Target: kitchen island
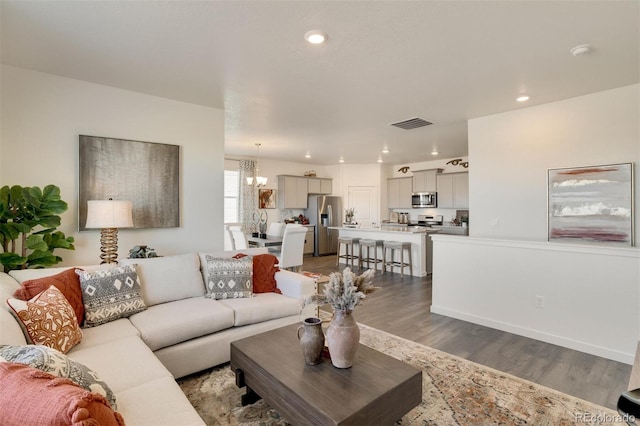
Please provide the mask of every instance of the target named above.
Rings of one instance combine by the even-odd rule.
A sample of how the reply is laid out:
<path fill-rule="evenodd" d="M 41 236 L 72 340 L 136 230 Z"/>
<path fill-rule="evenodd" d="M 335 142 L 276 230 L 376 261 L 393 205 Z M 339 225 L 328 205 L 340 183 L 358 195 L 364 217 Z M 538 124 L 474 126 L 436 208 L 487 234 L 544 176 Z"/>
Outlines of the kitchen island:
<path fill-rule="evenodd" d="M 432 254 L 430 249 L 431 245 L 428 239 L 429 234 L 438 232 L 438 230 L 427 227 L 415 226 L 417 227 L 397 226 L 395 227 L 380 227 L 363 228 L 341 227 L 330 227 L 329 229 L 337 230 L 340 237 L 347 237 L 388 241 L 410 242 L 412 257 L 411 259 L 413 276 L 423 277 L 431 272 L 431 262 Z M 382 260 L 383 250 L 381 247 L 377 249 L 377 257 Z M 378 262 L 378 269 L 382 272 L 382 263 Z M 399 260 L 399 250 L 396 250 L 396 256 Z M 400 272 L 399 268 L 394 268 L 394 272 Z M 356 258 L 354 265 L 358 265 L 358 261 Z M 366 249 L 362 255 L 366 257 Z M 408 272 L 407 268 L 404 272 Z"/>

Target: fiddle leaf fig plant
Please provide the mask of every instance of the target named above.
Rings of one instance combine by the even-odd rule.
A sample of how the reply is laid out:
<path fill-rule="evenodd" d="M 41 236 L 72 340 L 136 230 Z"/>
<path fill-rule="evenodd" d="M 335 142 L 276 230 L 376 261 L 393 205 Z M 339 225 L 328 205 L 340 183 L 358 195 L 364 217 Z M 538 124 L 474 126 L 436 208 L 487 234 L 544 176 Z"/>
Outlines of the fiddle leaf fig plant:
<path fill-rule="evenodd" d="M 68 209 L 68 205 L 60 198 L 60 189 L 54 185 L 47 185 L 42 189 L 38 187 L 22 187 L 17 185 L 12 187 L 6 186 L 0 187 L 0 246 L 2 250 L 0 254 L 0 262 L 5 272 L 15 269 L 38 268 L 54 265 L 62 261 L 61 257 L 53 254 L 54 249 L 64 249 L 75 250 L 73 236 L 68 237 L 62 232 L 55 229 L 62 223 L 59 215 Z"/>

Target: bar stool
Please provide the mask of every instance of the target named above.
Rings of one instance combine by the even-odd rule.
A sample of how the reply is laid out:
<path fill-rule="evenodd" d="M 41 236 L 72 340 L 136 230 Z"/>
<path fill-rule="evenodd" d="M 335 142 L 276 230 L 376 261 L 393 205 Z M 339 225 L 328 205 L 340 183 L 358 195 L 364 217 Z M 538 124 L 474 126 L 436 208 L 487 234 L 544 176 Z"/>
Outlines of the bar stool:
<path fill-rule="evenodd" d="M 368 270 L 370 267 L 370 262 L 374 262 L 374 270 L 377 270 L 377 265 L 378 261 L 384 262 L 384 259 L 378 258 L 377 249 L 379 247 L 383 248 L 383 240 L 365 239 L 361 239 L 359 242 L 359 255 L 360 269 L 362 269 L 362 266 L 366 260 Z M 374 250 L 373 257 L 371 257 L 370 252 L 371 247 Z M 363 257 L 363 249 L 366 248 L 366 257 Z"/>
<path fill-rule="evenodd" d="M 350 237 L 338 237 L 338 246 L 336 262 L 336 267 L 339 263 L 341 258 L 345 259 L 347 266 L 349 265 L 349 261 L 351 261 L 351 268 L 355 267 L 354 266 L 354 259 L 359 258 L 354 253 L 355 245 L 359 243 L 360 238 Z M 341 254 L 341 249 L 344 244 L 345 250 L 345 254 Z"/>
<path fill-rule="evenodd" d="M 404 268 L 408 266 L 410 271 L 410 275 L 412 275 L 411 254 L 411 242 L 387 241 L 383 241 L 383 272 L 386 273 L 387 266 L 391 266 L 391 272 L 393 272 L 393 267 L 400 267 L 401 279 L 403 276 Z M 400 250 L 400 261 L 395 261 L 395 250 Z M 408 258 L 406 263 L 404 259 L 404 253 L 406 249 L 408 252 Z M 387 250 L 391 250 L 391 256 L 390 260 L 387 260 Z"/>

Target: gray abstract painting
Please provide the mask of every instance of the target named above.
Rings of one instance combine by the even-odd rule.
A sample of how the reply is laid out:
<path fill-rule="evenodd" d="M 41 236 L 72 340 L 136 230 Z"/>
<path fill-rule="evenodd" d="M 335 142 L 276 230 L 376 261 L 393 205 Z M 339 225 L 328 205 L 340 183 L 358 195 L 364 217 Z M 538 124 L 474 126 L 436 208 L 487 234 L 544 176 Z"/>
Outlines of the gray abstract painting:
<path fill-rule="evenodd" d="M 180 226 L 179 168 L 179 146 L 175 145 L 80 135 L 79 140 L 79 231 L 86 230 L 87 200 L 130 200 L 133 206 L 133 220 L 135 228 L 164 228 Z"/>
<path fill-rule="evenodd" d="M 633 193 L 632 188 L 633 170 L 632 163 L 553 169 L 548 169 L 548 201 L 549 211 L 548 221 L 549 241 L 561 241 L 585 244 L 598 244 L 626 246 L 633 246 Z"/>

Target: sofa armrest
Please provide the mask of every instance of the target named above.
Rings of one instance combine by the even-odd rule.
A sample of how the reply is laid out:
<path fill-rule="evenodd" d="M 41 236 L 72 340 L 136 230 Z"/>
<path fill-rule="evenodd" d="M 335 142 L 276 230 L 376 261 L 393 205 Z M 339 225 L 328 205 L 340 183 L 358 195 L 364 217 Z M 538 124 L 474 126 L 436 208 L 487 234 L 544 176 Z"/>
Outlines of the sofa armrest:
<path fill-rule="evenodd" d="M 315 294 L 316 290 L 316 284 L 314 280 L 304 275 L 285 270 L 281 270 L 275 274 L 277 285 L 284 295 L 298 299 Z"/>

